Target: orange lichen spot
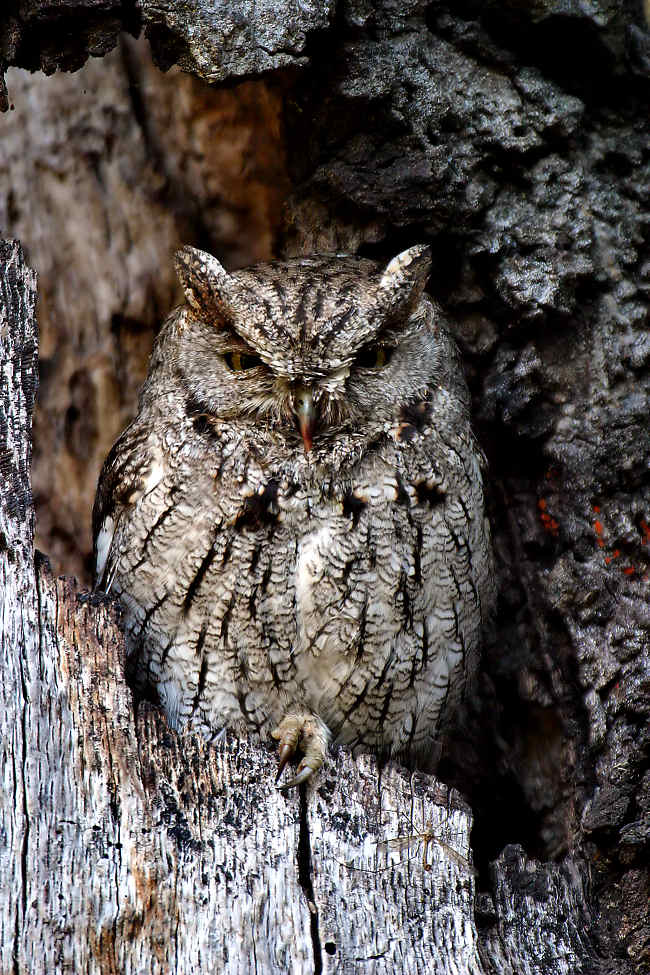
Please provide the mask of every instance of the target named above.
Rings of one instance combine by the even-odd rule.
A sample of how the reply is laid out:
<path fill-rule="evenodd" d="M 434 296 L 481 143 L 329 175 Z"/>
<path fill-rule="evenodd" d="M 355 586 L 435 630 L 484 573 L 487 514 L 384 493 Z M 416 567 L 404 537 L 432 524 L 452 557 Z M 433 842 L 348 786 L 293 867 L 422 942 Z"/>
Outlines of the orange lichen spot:
<path fill-rule="evenodd" d="M 538 507 L 540 511 L 540 519 L 545 531 L 553 536 L 557 536 L 559 531 L 559 523 L 547 512 L 547 503 L 545 499 L 542 498 L 538 500 Z"/>
<path fill-rule="evenodd" d="M 559 531 L 559 524 L 546 510 L 546 503 L 543 499 L 539 502 L 540 512 L 540 519 L 545 531 L 553 536 L 557 536 Z"/>
<path fill-rule="evenodd" d="M 647 522 L 642 518 L 640 522 L 640 527 L 642 532 L 643 538 L 644 543 L 650 545 L 650 527 Z"/>
<path fill-rule="evenodd" d="M 598 505 L 594 505 L 592 509 L 594 513 L 599 514 L 601 510 L 600 506 Z"/>
<path fill-rule="evenodd" d="M 595 520 L 593 524 L 594 531 L 597 537 L 596 540 L 599 547 L 604 547 L 604 541 L 602 537 L 603 533 L 603 524 L 599 520 Z"/>
<path fill-rule="evenodd" d="M 635 568 L 631 566 L 627 566 L 622 570 L 625 575 L 630 576 L 635 574 Z"/>

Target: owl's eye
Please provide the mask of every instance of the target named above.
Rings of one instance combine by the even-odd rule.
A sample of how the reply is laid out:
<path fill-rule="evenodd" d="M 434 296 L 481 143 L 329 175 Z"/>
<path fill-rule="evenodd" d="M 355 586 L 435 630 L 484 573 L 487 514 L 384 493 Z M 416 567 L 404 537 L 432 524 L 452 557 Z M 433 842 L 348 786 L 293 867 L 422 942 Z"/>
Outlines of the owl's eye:
<path fill-rule="evenodd" d="M 358 354 L 356 358 L 356 365 L 362 368 L 373 369 L 379 369 L 385 366 L 390 361 L 393 350 L 389 347 L 381 345 L 376 345 L 363 348 Z"/>
<path fill-rule="evenodd" d="M 224 360 L 229 369 L 233 371 L 242 371 L 258 367 L 262 364 L 261 358 L 257 356 L 235 352 L 229 352 L 224 355 Z"/>

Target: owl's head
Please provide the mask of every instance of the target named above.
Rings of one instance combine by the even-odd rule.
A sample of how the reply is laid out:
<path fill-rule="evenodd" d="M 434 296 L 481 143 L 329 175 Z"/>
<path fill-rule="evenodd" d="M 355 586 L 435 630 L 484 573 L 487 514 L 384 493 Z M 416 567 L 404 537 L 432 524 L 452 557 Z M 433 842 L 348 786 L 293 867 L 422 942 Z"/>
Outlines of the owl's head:
<path fill-rule="evenodd" d="M 294 450 L 302 443 L 306 451 L 326 451 L 335 437 L 348 436 L 358 443 L 399 415 L 401 408 L 422 398 L 436 381 L 441 355 L 434 332 L 432 305 L 423 293 L 430 268 L 429 247 L 412 246 L 385 265 L 346 255 L 322 255 L 260 265 L 228 273 L 212 255 L 188 246 L 176 254 L 176 268 L 188 303 L 176 360 L 187 393 L 204 410 L 223 422 L 245 423 L 287 441 Z"/>

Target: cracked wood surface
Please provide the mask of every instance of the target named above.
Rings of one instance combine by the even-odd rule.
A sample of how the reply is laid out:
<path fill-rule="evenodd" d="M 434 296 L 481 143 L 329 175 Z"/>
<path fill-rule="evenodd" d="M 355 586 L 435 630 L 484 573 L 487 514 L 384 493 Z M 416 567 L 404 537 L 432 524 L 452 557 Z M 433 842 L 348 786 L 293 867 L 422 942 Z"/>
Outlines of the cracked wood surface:
<path fill-rule="evenodd" d="M 26 763 L 31 733 L 24 707 L 29 690 L 23 667 L 24 659 L 38 659 L 38 610 L 33 564 L 33 510 L 30 493 L 31 417 L 36 385 L 36 331 L 34 319 L 36 296 L 36 276 L 24 263 L 19 245 L 13 241 L 0 241 L 0 535 L 0 590 L 2 594 L 2 611 L 0 619 L 0 707 L 2 730 L 0 737 L 0 889 L 2 893 L 2 908 L 0 920 L 0 971 L 11 971 L 18 938 L 27 909 L 26 858 L 30 814 L 25 787 Z"/>
<path fill-rule="evenodd" d="M 429 971 L 438 956 L 445 964 L 435 970 L 454 972 L 459 951 L 475 956 L 477 934 L 473 919 L 473 878 L 445 858 L 443 848 L 433 842 L 426 870 L 419 850 L 378 855 L 378 842 L 414 830 L 410 777 L 389 766 L 381 780 L 371 757 L 355 762 L 341 751 L 311 797 L 283 796 L 274 785 L 275 755 L 269 748 L 230 736 L 220 748 L 210 747 L 197 736 L 172 734 L 155 708 L 142 708 L 137 721 L 123 676 L 123 645 L 112 607 L 81 598 L 73 581 L 52 578 L 45 563 L 39 564 L 31 614 L 23 619 L 22 653 L 7 633 L 2 643 L 5 660 L 18 656 L 21 670 L 4 713 L 25 735 L 19 747 L 18 777 L 3 793 L 20 813 L 4 852 L 17 871 L 4 906 L 5 930 L 15 930 L 15 937 L 3 945 L 7 970 L 14 956 L 18 972 L 280 972 L 353 971 L 362 958 L 373 960 L 375 971 Z M 418 790 L 419 815 L 429 822 L 453 816 L 454 842 L 467 852 L 469 821 L 467 810 L 436 805 L 447 792 L 432 781 Z M 469 971 L 482 971 L 475 959 Z"/>
<path fill-rule="evenodd" d="M 482 933 L 477 926 L 474 902 L 475 880 L 469 847 L 470 813 L 458 796 L 427 775 L 411 775 L 391 764 L 380 770 L 370 756 L 355 760 L 342 750 L 333 756 L 310 795 L 283 796 L 274 786 L 275 756 L 267 746 L 230 736 L 216 749 L 195 736 L 171 734 L 159 713 L 149 705 L 136 712 L 124 676 L 124 647 L 114 606 L 79 592 L 72 580 L 52 578 L 45 560 L 32 556 L 33 520 L 29 479 L 31 411 L 36 382 L 35 276 L 26 266 L 18 242 L 0 244 L 0 339 L 2 343 L 0 556 L 3 602 L 0 642 L 2 747 L 0 823 L 0 971 L 16 973 L 163 973 L 460 972 L 594 972 L 585 884 L 580 869 L 568 859 L 559 867 L 533 863 L 515 848 L 507 848 L 492 869 L 493 894 L 482 893 Z"/>

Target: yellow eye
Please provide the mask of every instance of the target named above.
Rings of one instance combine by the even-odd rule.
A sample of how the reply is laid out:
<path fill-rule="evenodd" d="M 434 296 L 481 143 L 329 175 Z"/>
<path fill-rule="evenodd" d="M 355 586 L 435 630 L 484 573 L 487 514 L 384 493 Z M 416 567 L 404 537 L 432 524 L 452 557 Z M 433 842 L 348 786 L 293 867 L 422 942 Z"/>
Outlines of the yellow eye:
<path fill-rule="evenodd" d="M 242 371 L 258 367 L 263 363 L 260 357 L 237 352 L 229 352 L 224 355 L 224 360 L 229 369 L 233 371 Z"/>
<path fill-rule="evenodd" d="M 370 369 L 379 369 L 386 365 L 390 360 L 392 353 L 392 349 L 382 345 L 376 345 L 374 346 L 368 346 L 362 349 L 357 356 L 356 361 L 358 367 Z"/>

